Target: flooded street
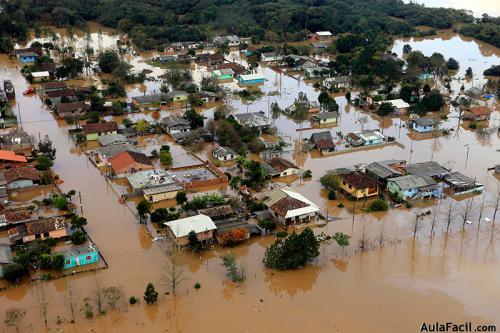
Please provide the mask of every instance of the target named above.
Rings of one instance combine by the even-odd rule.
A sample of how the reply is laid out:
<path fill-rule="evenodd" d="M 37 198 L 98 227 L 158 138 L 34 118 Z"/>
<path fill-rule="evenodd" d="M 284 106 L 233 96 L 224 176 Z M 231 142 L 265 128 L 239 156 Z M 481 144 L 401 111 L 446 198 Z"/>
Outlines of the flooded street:
<path fill-rule="evenodd" d="M 332 131 L 350 132 L 355 130 L 382 128 L 385 135 L 393 136 L 402 146 L 393 145 L 364 151 L 327 157 L 300 151 L 300 140 L 320 130 L 296 131 L 301 126 L 285 116 L 279 116 L 274 122 L 280 136 L 289 144 L 283 157 L 293 160 L 300 168 L 313 170 L 311 180 L 292 180 L 290 186 L 320 206 L 324 213 L 342 218 L 323 227 L 329 234 L 340 231 L 352 236 L 351 245 L 344 250 L 332 242 L 321 246 L 320 255 L 311 266 L 294 271 L 282 272 L 265 269 L 262 260 L 266 248 L 273 240 L 272 236 L 254 238 L 232 250 L 245 269 L 246 280 L 240 287 L 228 281 L 219 257 L 228 250 L 218 247 L 200 254 L 183 253 L 183 281 L 176 296 L 165 295 L 165 255 L 161 242 L 153 242 L 145 228 L 139 225 L 129 206 L 118 203 L 119 195 L 68 136 L 67 127 L 54 119 L 38 97 L 22 95 L 28 84 L 19 72 L 15 61 L 2 56 L 0 60 L 0 78 L 13 80 L 16 90 L 16 113 L 21 115 L 23 129 L 37 138 L 49 135 L 58 151 L 54 169 L 63 181 L 60 188 L 65 192 L 73 189 L 82 192 L 84 216 L 89 220 L 87 230 L 110 267 L 96 274 L 83 274 L 46 283 L 50 300 L 49 331 L 72 332 L 288 332 L 334 332 L 365 333 L 417 332 L 422 322 L 472 322 L 476 324 L 500 324 L 500 275 L 498 230 L 484 220 L 478 228 L 478 211 L 482 196 L 475 196 L 472 215 L 473 225 L 467 225 L 463 234 L 461 217 L 467 200 L 443 199 L 439 206 L 435 200 L 427 200 L 410 209 L 403 207 L 370 214 L 362 213 L 362 202 L 329 201 L 318 180 L 327 170 L 388 159 L 405 159 L 410 163 L 432 160 L 476 179 L 488 188 L 482 217 L 492 217 L 499 180 L 486 171 L 500 161 L 500 136 L 496 130 L 485 136 L 459 125 L 456 110 L 443 110 L 449 119 L 441 121 L 441 128 L 454 129 L 449 135 L 435 138 L 420 138 L 409 134 L 405 121 L 398 118 L 382 118 L 357 110 L 342 96 L 336 97 L 340 110 L 340 125 Z M 466 68 L 470 66 L 475 76 L 473 81 L 464 83 L 466 88 L 486 82 L 481 73 L 493 64 L 500 64 L 500 50 L 460 36 L 448 33 L 427 39 L 396 40 L 393 51 L 401 55 L 403 45 L 407 43 L 427 56 L 435 52 L 457 59 L 461 65 L 451 89 L 458 93 Z M 270 103 L 277 102 L 281 108 L 289 107 L 300 92 L 305 92 L 310 100 L 317 100 L 319 92 L 312 85 L 264 67 L 258 69 L 268 80 L 261 89 L 265 96 L 248 104 L 236 98 L 230 101 L 236 113 L 261 111 L 268 112 Z M 127 304 L 121 309 L 88 321 L 79 311 L 75 324 L 71 325 L 67 297 L 68 283 L 73 284 L 80 300 L 95 293 L 96 286 L 124 286 Z M 38 310 L 33 286 L 21 286 L 0 293 L 0 314 L 13 305 L 29 309 L 21 332 L 44 332 L 45 328 Z M 431 216 L 424 218 L 424 224 L 413 240 L 411 223 L 420 209 L 432 210 L 436 216 L 435 236 L 431 237 Z M 180 146 L 171 143 L 175 166 L 185 163 L 193 163 L 197 160 Z M 146 305 L 142 298 L 147 282 L 152 282 L 160 292 L 158 305 Z M 159 82 L 149 82 L 144 86 L 130 87 L 129 97 L 159 89 Z M 445 233 L 447 209 L 452 201 L 454 217 L 449 235 Z M 500 113 L 497 106 L 488 123 L 489 128 L 500 127 Z M 131 58 L 131 64 L 143 69 L 144 55 Z M 359 239 L 366 239 L 370 250 L 364 253 L 358 250 Z M 114 45 L 105 31 L 101 34 L 103 47 Z M 141 304 L 128 305 L 129 296 L 139 297 Z M 208 119 L 213 117 L 213 108 L 203 112 Z M 205 147 L 199 156 L 207 156 L 209 147 Z M 137 114 L 129 117 L 136 119 L 150 115 Z M 202 285 L 199 291 L 193 288 L 196 281 Z M 159 145 L 163 140 L 148 142 Z M 158 76 L 157 67 L 151 75 Z"/>

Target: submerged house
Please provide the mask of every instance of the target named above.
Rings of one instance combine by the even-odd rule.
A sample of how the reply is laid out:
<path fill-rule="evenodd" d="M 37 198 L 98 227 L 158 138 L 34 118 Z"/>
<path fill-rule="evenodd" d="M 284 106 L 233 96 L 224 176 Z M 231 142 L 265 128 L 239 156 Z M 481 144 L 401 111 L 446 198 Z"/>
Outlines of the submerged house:
<path fill-rule="evenodd" d="M 277 177 L 284 177 L 294 175 L 298 175 L 300 170 L 295 164 L 288 160 L 284 159 L 280 157 L 275 157 L 266 162 L 262 164 L 262 166 L 269 176 L 274 178 Z"/>
<path fill-rule="evenodd" d="M 271 127 L 272 123 L 270 119 L 262 112 L 255 112 L 251 113 L 244 113 L 232 115 L 238 124 L 252 128 L 257 128 L 260 132 L 267 130 Z"/>
<path fill-rule="evenodd" d="M 63 255 L 64 259 L 64 269 L 68 269 L 73 268 L 79 266 L 91 264 L 99 262 L 99 252 L 97 248 L 92 242 L 87 245 L 80 246 L 73 248 L 57 253 Z"/>
<path fill-rule="evenodd" d="M 393 178 L 401 176 L 405 173 L 404 167 L 407 161 L 401 160 L 383 160 L 385 161 L 374 162 L 366 166 L 366 173 L 375 178 L 381 183 L 385 184 L 389 178 Z"/>
<path fill-rule="evenodd" d="M 134 194 L 143 195 L 145 199 L 152 203 L 175 198 L 177 192 L 184 190 L 184 185 L 180 182 L 169 172 L 165 170 L 148 170 L 134 173 L 126 176 L 132 188 Z"/>
<path fill-rule="evenodd" d="M 318 206 L 300 194 L 285 187 L 283 188 L 262 192 L 255 194 L 256 199 L 260 200 L 267 208 L 272 217 L 284 226 L 306 223 L 315 221 L 316 215 L 320 210 Z"/>
<path fill-rule="evenodd" d="M 210 217 L 200 214 L 193 216 L 184 218 L 163 223 L 167 228 L 167 236 L 179 246 L 184 246 L 189 244 L 188 236 L 191 231 L 195 232 L 199 241 L 204 242 L 211 242 L 214 238 L 214 232 L 217 228 L 217 227 Z"/>
<path fill-rule="evenodd" d="M 228 69 L 217 69 L 211 72 L 211 77 L 215 78 L 218 80 L 232 80 L 234 77 L 234 73 L 232 69 L 230 68 L 226 68 Z"/>
<path fill-rule="evenodd" d="M 230 148 L 228 147 L 217 146 L 212 152 L 212 156 L 218 160 L 221 161 L 227 161 L 236 159 L 237 154 Z"/>
<path fill-rule="evenodd" d="M 180 116 L 176 116 L 173 115 L 162 118 L 159 124 L 163 131 L 164 131 L 168 134 L 173 135 L 179 133 L 190 132 L 191 130 L 191 126 L 189 120 L 186 119 Z"/>
<path fill-rule="evenodd" d="M 379 184 L 377 180 L 366 174 L 358 171 L 352 171 L 354 172 L 342 173 L 340 175 L 341 181 L 340 188 L 345 192 L 357 199 L 366 198 L 378 195 L 378 190 Z"/>
<path fill-rule="evenodd" d="M 427 176 L 431 177 L 435 179 L 442 179 L 449 174 L 449 170 L 443 167 L 438 163 L 434 161 L 428 161 L 426 162 L 414 163 L 406 165 L 405 169 L 408 174 L 414 175 Z"/>
<path fill-rule="evenodd" d="M 484 190 L 484 186 L 480 183 L 469 177 L 458 172 L 453 172 L 445 176 L 444 180 L 445 184 L 447 184 L 454 195 L 458 195 L 476 192 L 480 193 Z"/>
<path fill-rule="evenodd" d="M 26 188 L 32 187 L 40 185 L 41 181 L 41 174 L 38 170 L 31 166 L 22 166 L 8 169 L 0 173 L 0 184 L 5 187 L 9 190 L 17 189 Z"/>
<path fill-rule="evenodd" d="M 377 130 L 363 130 L 360 131 L 349 133 L 346 137 L 347 142 L 354 147 L 374 145 L 384 143 L 387 139 L 381 132 Z"/>
<path fill-rule="evenodd" d="M 154 169 L 154 165 L 146 155 L 142 153 L 134 151 L 127 150 L 116 155 L 108 159 L 108 161 L 114 174 L 119 177 L 124 176 L 129 173 L 134 173 L 138 171 L 146 170 L 150 170 Z"/>
<path fill-rule="evenodd" d="M 338 119 L 339 115 L 337 111 L 334 111 L 330 112 L 321 112 L 312 116 L 311 121 L 319 125 L 337 125 L 338 123 Z"/>
<path fill-rule="evenodd" d="M 58 118 L 73 117 L 79 117 L 84 115 L 89 111 L 90 107 L 89 105 L 88 105 L 84 102 L 78 101 L 80 102 L 60 103 L 56 104 L 55 109 Z"/>
<path fill-rule="evenodd" d="M 4 278 L 4 272 L 5 266 L 14 263 L 13 258 L 12 251 L 9 244 L 6 244 L 0 243 L 0 278 Z"/>
<path fill-rule="evenodd" d="M 16 154 L 20 154 L 30 156 L 32 152 L 33 148 L 33 142 L 32 137 L 21 129 L 17 128 L 4 135 L 0 135 L 0 148 L 4 150 L 14 151 Z"/>
<path fill-rule="evenodd" d="M 418 118 L 411 121 L 411 128 L 415 131 L 419 133 L 424 133 L 433 132 L 436 128 L 436 120 L 432 118 Z"/>
<path fill-rule="evenodd" d="M 399 197 L 405 200 L 409 199 L 424 198 L 428 198 L 432 197 L 439 198 L 442 194 L 442 186 L 435 181 L 432 177 L 421 175 L 405 175 L 405 176 L 387 179 L 387 188 L 390 193 Z"/>
<path fill-rule="evenodd" d="M 264 83 L 266 80 L 264 76 L 260 74 L 240 74 L 238 77 L 238 82 L 243 85 L 253 84 L 257 84 Z"/>
<path fill-rule="evenodd" d="M 27 243 L 39 239 L 43 240 L 48 238 L 57 239 L 65 237 L 69 235 L 69 224 L 62 218 L 52 218 L 29 222 L 9 230 L 8 233 L 11 244 L 22 243 Z"/>
<path fill-rule="evenodd" d="M 330 131 L 325 131 L 321 132 L 312 134 L 309 140 L 317 150 L 319 153 L 323 154 L 335 151 L 335 145 L 331 134 Z"/>
<path fill-rule="evenodd" d="M 102 122 L 98 123 L 86 124 L 82 125 L 82 129 L 87 141 L 97 140 L 99 136 L 111 134 L 117 134 L 118 128 L 117 123 L 113 121 L 111 122 Z"/>
<path fill-rule="evenodd" d="M 476 107 L 472 107 L 465 111 L 464 112 L 462 116 L 462 119 L 466 120 L 477 121 L 485 121 L 490 119 L 492 111 L 491 109 L 485 106 L 478 106 Z"/>

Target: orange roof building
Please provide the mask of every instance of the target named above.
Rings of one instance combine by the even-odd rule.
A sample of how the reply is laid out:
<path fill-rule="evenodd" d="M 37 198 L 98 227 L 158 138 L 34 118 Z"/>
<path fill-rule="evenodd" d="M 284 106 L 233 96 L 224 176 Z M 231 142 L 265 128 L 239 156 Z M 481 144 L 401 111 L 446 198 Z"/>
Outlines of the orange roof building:
<path fill-rule="evenodd" d="M 0 162 L 10 162 L 27 163 L 27 160 L 25 156 L 21 155 L 17 155 L 15 152 L 7 150 L 0 150 Z"/>
<path fill-rule="evenodd" d="M 492 111 L 491 109 L 485 106 L 479 106 L 475 107 L 472 107 L 465 111 L 462 117 L 462 119 L 468 120 L 477 121 L 489 120 L 491 115 Z"/>
<path fill-rule="evenodd" d="M 129 173 L 133 173 L 138 171 L 149 170 L 154 169 L 154 165 L 146 155 L 142 153 L 127 150 L 116 155 L 108 159 L 108 163 L 109 162 L 114 173 L 119 176 L 123 176 Z"/>

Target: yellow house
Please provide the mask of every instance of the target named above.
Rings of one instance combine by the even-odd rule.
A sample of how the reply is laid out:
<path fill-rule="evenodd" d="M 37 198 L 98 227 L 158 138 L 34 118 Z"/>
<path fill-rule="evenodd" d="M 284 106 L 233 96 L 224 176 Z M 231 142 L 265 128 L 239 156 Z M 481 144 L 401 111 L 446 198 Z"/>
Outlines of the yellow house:
<path fill-rule="evenodd" d="M 360 172 L 352 172 L 350 173 L 342 174 L 341 179 L 340 188 L 344 191 L 357 199 L 374 196 L 378 195 L 378 181 L 365 174 Z"/>

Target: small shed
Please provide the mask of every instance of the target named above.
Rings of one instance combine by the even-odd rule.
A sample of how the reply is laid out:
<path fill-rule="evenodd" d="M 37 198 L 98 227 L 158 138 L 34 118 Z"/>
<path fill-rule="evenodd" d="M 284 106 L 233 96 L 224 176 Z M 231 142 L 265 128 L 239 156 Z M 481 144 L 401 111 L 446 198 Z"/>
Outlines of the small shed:
<path fill-rule="evenodd" d="M 65 251 L 58 252 L 64 256 L 64 269 L 74 268 L 75 267 L 99 262 L 99 252 L 97 248 L 92 242 L 88 244 L 83 246 L 76 247 Z"/>

